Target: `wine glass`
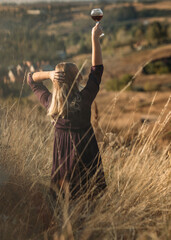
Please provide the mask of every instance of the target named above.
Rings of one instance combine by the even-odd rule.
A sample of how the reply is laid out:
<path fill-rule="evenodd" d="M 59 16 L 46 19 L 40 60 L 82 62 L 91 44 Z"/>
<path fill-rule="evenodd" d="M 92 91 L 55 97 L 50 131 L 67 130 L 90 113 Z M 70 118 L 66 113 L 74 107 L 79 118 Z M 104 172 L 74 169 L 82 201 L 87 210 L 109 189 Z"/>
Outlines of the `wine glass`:
<path fill-rule="evenodd" d="M 95 8 L 97 9 L 92 9 L 91 14 L 92 19 L 95 21 L 97 22 L 95 23 L 100 22 L 100 20 L 101 20 L 103 16 L 103 11 L 99 8 Z M 100 37 L 104 36 L 104 34 L 103 32 L 100 36 Z"/>

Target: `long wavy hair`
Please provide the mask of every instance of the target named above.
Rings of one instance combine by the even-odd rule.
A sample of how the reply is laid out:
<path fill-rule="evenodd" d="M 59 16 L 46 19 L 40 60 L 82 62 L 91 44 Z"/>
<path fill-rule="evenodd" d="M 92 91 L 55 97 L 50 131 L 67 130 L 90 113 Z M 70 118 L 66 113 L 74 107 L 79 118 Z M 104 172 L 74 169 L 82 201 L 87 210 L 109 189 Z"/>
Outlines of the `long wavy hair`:
<path fill-rule="evenodd" d="M 67 117 L 70 112 L 74 112 L 79 110 L 80 108 L 80 104 L 79 104 L 81 101 L 78 87 L 79 83 L 82 79 L 82 75 L 80 74 L 76 64 L 68 62 L 63 62 L 56 65 L 55 70 L 60 72 L 64 72 L 65 74 L 65 78 L 63 82 L 61 82 L 57 81 L 53 83 L 53 87 L 52 100 L 48 110 L 48 115 L 55 119 L 59 117 L 63 117 L 63 118 Z"/>

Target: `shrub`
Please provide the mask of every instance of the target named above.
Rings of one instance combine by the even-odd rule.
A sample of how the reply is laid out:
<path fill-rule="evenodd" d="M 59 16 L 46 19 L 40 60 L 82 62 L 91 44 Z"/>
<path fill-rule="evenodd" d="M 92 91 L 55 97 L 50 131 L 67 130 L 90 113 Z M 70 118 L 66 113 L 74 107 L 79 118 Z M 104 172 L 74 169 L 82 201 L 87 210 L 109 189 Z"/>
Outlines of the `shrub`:
<path fill-rule="evenodd" d="M 167 39 L 167 30 L 166 26 L 162 24 L 159 22 L 155 22 L 151 24 L 150 24 L 147 29 L 146 34 L 148 40 L 150 44 L 159 44 L 163 42 Z"/>
<path fill-rule="evenodd" d="M 143 69 L 143 73 L 148 74 L 166 74 L 170 72 L 171 72 L 171 71 L 168 65 L 163 62 L 162 60 L 157 60 L 159 61 L 155 61 L 150 63 Z"/>
<path fill-rule="evenodd" d="M 124 28 L 122 28 L 118 30 L 116 34 L 116 39 L 119 44 L 127 44 L 131 42 L 132 38 L 131 34 L 128 30 L 127 32 Z"/>
<path fill-rule="evenodd" d="M 6 97 L 10 96 L 13 97 L 19 97 L 20 95 L 21 89 L 22 91 L 21 96 L 23 97 L 28 96 L 31 92 L 30 87 L 26 84 L 24 84 L 23 90 L 22 88 L 22 84 L 23 83 L 19 82 L 4 84 L 1 80 L 0 85 L 1 91 L 0 95 L 5 98 Z"/>
<path fill-rule="evenodd" d="M 125 87 L 131 80 L 133 76 L 130 74 L 126 74 L 124 75 L 120 78 L 116 78 L 116 77 L 112 79 L 109 80 L 106 84 L 106 89 L 110 91 L 110 90 L 117 91 L 118 91 Z M 131 86 L 130 86 L 126 89 L 129 90 L 131 89 Z"/>
<path fill-rule="evenodd" d="M 157 84 L 155 84 L 151 82 L 148 82 L 144 84 L 144 91 L 159 91 L 160 90 L 160 86 Z"/>
<path fill-rule="evenodd" d="M 80 43 L 80 47 L 79 48 L 78 53 L 82 54 L 85 53 L 90 53 L 91 51 L 91 47 L 90 42 L 86 41 L 86 39 L 82 39 Z"/>
<path fill-rule="evenodd" d="M 81 38 L 79 33 L 75 32 L 71 33 L 68 37 L 68 41 L 69 43 L 74 45 L 78 44 Z"/>
<path fill-rule="evenodd" d="M 157 9 L 153 8 L 155 9 L 144 9 L 140 11 L 137 12 L 138 18 L 142 18 L 155 17 L 153 16 L 160 17 L 164 17 L 162 16 L 168 17 L 166 16 L 170 17 L 171 11 L 171 10 L 167 9 L 169 10 L 161 9 Z"/>
<path fill-rule="evenodd" d="M 115 20 L 122 21 L 133 19 L 136 19 L 137 18 L 137 14 L 136 10 L 134 6 L 129 6 L 127 7 L 123 7 L 119 8 L 114 11 L 114 16 Z"/>

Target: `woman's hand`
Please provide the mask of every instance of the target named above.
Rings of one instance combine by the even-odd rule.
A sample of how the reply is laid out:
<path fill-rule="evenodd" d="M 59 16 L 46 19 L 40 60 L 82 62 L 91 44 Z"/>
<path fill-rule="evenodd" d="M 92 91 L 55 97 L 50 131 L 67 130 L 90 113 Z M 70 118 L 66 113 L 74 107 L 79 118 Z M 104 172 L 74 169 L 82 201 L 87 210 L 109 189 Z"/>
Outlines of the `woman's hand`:
<path fill-rule="evenodd" d="M 97 24 L 92 28 L 92 35 L 93 39 L 99 39 L 100 36 L 103 32 L 99 22 L 95 23 Z"/>
<path fill-rule="evenodd" d="M 49 71 L 49 77 L 52 82 L 54 81 L 55 71 Z"/>
<path fill-rule="evenodd" d="M 49 77 L 53 83 L 58 82 L 64 82 L 65 78 L 65 73 L 64 72 L 54 71 L 50 71 L 49 73 Z"/>
<path fill-rule="evenodd" d="M 28 86 L 30 82 L 30 77 L 32 77 L 32 72 L 28 72 L 27 77 L 27 82 Z"/>

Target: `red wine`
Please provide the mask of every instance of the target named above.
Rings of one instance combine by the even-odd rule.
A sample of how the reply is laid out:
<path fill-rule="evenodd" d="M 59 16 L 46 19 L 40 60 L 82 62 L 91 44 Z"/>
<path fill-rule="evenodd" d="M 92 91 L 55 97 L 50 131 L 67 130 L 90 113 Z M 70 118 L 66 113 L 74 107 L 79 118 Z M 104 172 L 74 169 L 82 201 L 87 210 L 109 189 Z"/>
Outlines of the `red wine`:
<path fill-rule="evenodd" d="M 100 16 L 91 16 L 94 21 L 100 21 L 102 19 L 103 15 L 98 15 Z"/>

